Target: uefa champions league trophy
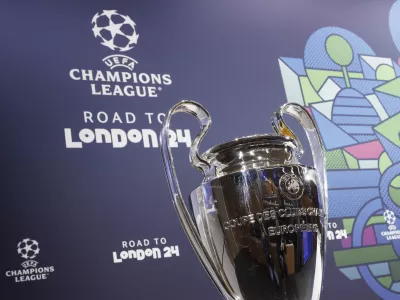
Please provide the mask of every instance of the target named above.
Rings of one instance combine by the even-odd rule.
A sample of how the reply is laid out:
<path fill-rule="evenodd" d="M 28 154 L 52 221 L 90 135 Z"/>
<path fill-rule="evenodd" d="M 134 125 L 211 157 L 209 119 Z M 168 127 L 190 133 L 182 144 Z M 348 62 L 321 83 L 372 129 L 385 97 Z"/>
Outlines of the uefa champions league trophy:
<path fill-rule="evenodd" d="M 260 300 L 277 299 L 298 300 L 319 299 L 321 291 L 326 247 L 327 217 L 327 191 L 324 154 L 319 133 L 307 111 L 298 104 L 287 103 L 275 112 L 272 118 L 272 125 L 277 134 L 266 134 L 243 137 L 214 147 L 202 154 L 198 150 L 199 144 L 211 125 L 211 118 L 208 112 L 198 103 L 191 101 L 183 101 L 172 107 L 165 119 L 161 133 L 162 155 L 167 178 L 176 210 L 184 230 L 201 262 L 225 299 L 230 300 Z M 201 126 L 201 131 L 194 140 L 190 149 L 190 163 L 204 175 L 203 183 L 190 194 L 190 213 L 182 197 L 173 162 L 169 141 L 169 129 L 171 117 L 178 112 L 186 112 L 196 117 Z M 297 119 L 305 130 L 310 144 L 315 167 L 300 164 L 299 160 L 303 154 L 301 143 L 285 123 L 282 116 L 286 113 Z"/>

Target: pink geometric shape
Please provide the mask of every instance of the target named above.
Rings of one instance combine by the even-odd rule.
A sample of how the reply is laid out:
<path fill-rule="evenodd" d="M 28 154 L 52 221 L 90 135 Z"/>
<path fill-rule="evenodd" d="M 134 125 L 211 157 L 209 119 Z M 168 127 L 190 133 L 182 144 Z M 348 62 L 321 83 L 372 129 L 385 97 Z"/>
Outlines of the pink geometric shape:
<path fill-rule="evenodd" d="M 373 226 L 368 226 L 370 227 L 365 228 L 363 234 L 363 246 L 367 246 L 376 245 L 376 240 Z"/>
<path fill-rule="evenodd" d="M 351 248 L 352 246 L 352 237 L 351 235 L 347 235 L 349 236 L 345 239 L 343 239 L 341 240 L 342 248 Z"/>
<path fill-rule="evenodd" d="M 311 108 L 307 107 L 304 109 L 306 109 L 311 116 L 312 116 L 312 113 Z"/>
<path fill-rule="evenodd" d="M 362 242 L 363 240 L 363 246 L 367 246 L 376 245 L 376 240 L 373 226 L 368 226 L 370 227 L 365 228 L 363 232 L 363 237 Z M 351 235 L 347 235 L 349 236 L 345 239 L 342 239 L 341 242 L 342 248 L 351 248 L 352 246 L 352 237 Z"/>
<path fill-rule="evenodd" d="M 353 156 L 358 159 L 378 159 L 384 150 L 384 149 L 381 144 L 380 141 L 376 140 L 376 141 L 369 142 L 352 146 L 350 146 L 343 149 L 345 150 Z"/>

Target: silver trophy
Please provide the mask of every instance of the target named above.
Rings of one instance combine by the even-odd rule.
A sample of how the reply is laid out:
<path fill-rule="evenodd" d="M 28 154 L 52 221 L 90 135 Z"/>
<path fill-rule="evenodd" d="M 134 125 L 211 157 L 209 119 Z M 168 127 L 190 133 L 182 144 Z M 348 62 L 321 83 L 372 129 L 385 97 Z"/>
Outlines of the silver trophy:
<path fill-rule="evenodd" d="M 266 134 L 243 137 L 216 146 L 199 155 L 199 144 L 211 126 L 211 118 L 208 112 L 198 103 L 191 101 L 183 101 L 172 107 L 165 119 L 161 133 L 162 155 L 167 178 L 176 210 L 184 230 L 201 262 L 225 299 L 230 300 L 254 300 L 283 299 L 294 300 L 319 299 L 321 291 L 326 247 L 327 217 L 327 192 L 324 155 L 320 136 L 314 123 L 306 110 L 299 105 L 290 103 L 281 107 L 272 117 L 272 125 L 277 134 Z M 190 209 L 187 209 L 180 190 L 169 143 L 169 129 L 171 118 L 176 112 L 184 112 L 195 116 L 201 126 L 201 131 L 194 140 L 190 149 L 190 163 L 204 175 L 203 183 L 190 194 Z M 285 113 L 291 115 L 299 121 L 306 133 L 310 144 L 314 162 L 314 167 L 301 164 L 299 160 L 304 153 L 300 142 L 286 124 L 281 116 Z"/>

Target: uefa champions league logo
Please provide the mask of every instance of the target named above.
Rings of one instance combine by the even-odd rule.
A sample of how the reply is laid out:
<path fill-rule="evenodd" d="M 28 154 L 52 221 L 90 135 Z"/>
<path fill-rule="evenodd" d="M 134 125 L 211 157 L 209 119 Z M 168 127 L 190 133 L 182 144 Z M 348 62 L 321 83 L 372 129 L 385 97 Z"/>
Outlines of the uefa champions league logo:
<path fill-rule="evenodd" d="M 44 280 L 48 278 L 49 274 L 55 271 L 54 266 L 37 267 L 39 263 L 33 259 L 37 257 L 40 252 L 39 244 L 35 239 L 26 238 L 17 243 L 17 252 L 19 256 L 24 259 L 24 262 L 21 264 L 24 269 L 16 270 L 15 269 L 4 272 L 7 277 L 14 278 L 15 283 Z"/>
<path fill-rule="evenodd" d="M 384 219 L 386 222 L 388 226 L 389 231 L 382 231 L 381 234 L 382 236 L 386 237 L 387 240 L 396 240 L 400 239 L 400 230 L 397 230 L 397 228 L 395 224 L 397 219 L 395 214 L 393 211 L 389 210 L 385 210 L 383 214 Z"/>
<path fill-rule="evenodd" d="M 100 96 L 106 96 L 148 98 L 157 98 L 164 87 L 172 84 L 171 75 L 167 73 L 156 73 L 136 72 L 135 67 L 138 62 L 125 54 L 134 48 L 138 41 L 139 35 L 137 31 L 136 23 L 132 20 L 130 16 L 119 13 L 117 10 L 103 10 L 94 14 L 90 21 L 92 33 L 94 37 L 94 42 L 98 42 L 105 47 L 99 47 L 99 52 L 114 52 L 102 59 L 103 63 L 110 69 L 106 71 L 84 67 L 85 68 L 72 68 L 69 72 L 69 77 L 75 81 L 87 81 L 90 86 L 91 95 Z M 82 148 L 81 142 L 88 143 L 94 142 L 92 133 L 88 135 L 82 134 L 79 138 L 81 141 L 74 145 L 69 133 L 65 132 L 67 148 Z M 112 137 L 107 133 L 103 135 L 106 143 L 111 143 Z M 105 143 L 101 139 L 96 138 L 96 143 Z M 142 134 L 134 140 L 142 141 Z M 122 123 L 122 120 L 119 118 L 112 121 Z M 98 122 L 104 124 L 107 120 Z M 86 116 L 85 123 L 87 123 Z"/>
<path fill-rule="evenodd" d="M 396 226 L 394 225 L 396 221 L 396 217 L 393 211 L 387 210 L 385 210 L 384 214 L 384 218 L 388 225 L 388 229 L 391 231 L 392 231 L 396 230 Z"/>
<path fill-rule="evenodd" d="M 114 51 L 125 52 L 133 49 L 137 43 L 139 36 L 136 31 L 136 23 L 128 16 L 120 14 L 115 10 L 103 10 L 103 12 L 95 14 L 92 20 L 92 29 L 94 37 L 101 40 L 101 44 Z M 127 68 L 132 71 L 137 61 L 125 55 L 117 54 L 116 54 L 105 57 L 103 61 L 110 69 L 114 69 L 116 67 L 122 67 Z"/>

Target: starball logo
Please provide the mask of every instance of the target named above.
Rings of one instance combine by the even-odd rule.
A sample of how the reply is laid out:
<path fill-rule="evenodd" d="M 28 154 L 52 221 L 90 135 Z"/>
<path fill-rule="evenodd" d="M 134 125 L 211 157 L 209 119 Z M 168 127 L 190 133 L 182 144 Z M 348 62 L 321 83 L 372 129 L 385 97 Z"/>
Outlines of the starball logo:
<path fill-rule="evenodd" d="M 387 240 L 395 240 L 400 239 L 400 230 L 396 230 L 397 228 L 395 224 L 396 222 L 396 217 L 394 212 L 390 210 L 385 210 L 384 214 L 383 215 L 386 222 L 388 226 L 389 231 L 383 231 L 382 230 L 381 235 L 386 237 Z"/>
<path fill-rule="evenodd" d="M 138 61 L 124 54 L 121 54 L 133 49 L 137 45 L 139 37 L 136 24 L 129 16 L 118 13 L 117 10 L 104 10 L 100 13 L 96 13 L 92 19 L 91 23 L 94 36 L 104 46 L 117 53 L 108 56 L 102 59 L 104 63 L 110 70 L 105 71 L 82 68 L 72 68 L 69 73 L 70 78 L 76 81 L 85 81 L 90 82 L 90 90 L 92 95 L 101 96 L 122 96 L 146 98 L 157 98 L 164 87 L 172 84 L 172 80 L 169 74 L 148 73 L 140 72 L 138 73 L 133 71 Z"/>
<path fill-rule="evenodd" d="M 14 278 L 15 282 L 19 283 L 22 282 L 34 281 L 43 280 L 47 279 L 50 273 L 54 272 L 54 266 L 41 267 L 37 267 L 39 263 L 33 259 L 37 257 L 40 251 L 39 244 L 37 241 L 29 238 L 25 238 L 17 244 L 17 252 L 24 260 L 21 265 L 22 265 L 23 269 L 6 271 L 6 276 Z"/>
<path fill-rule="evenodd" d="M 136 32 L 136 24 L 129 16 L 125 16 L 120 14 L 115 10 L 103 10 L 102 14 L 96 13 L 92 20 L 93 27 L 92 30 L 96 38 L 98 37 L 102 40 L 101 44 L 113 50 L 118 50 L 124 52 L 132 49 L 137 43 L 139 36 Z M 102 25 L 98 22 L 104 15 L 107 19 L 107 23 Z M 130 66 L 130 64 L 122 64 L 122 66 L 126 66 L 128 69 L 133 70 L 134 65 Z M 117 42 L 117 37 L 120 36 L 124 38 L 123 42 Z"/>
<path fill-rule="evenodd" d="M 384 218 L 388 225 L 388 229 L 391 231 L 396 230 L 396 226 L 394 225 L 396 221 L 396 217 L 393 211 L 387 210 L 384 213 Z"/>

